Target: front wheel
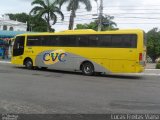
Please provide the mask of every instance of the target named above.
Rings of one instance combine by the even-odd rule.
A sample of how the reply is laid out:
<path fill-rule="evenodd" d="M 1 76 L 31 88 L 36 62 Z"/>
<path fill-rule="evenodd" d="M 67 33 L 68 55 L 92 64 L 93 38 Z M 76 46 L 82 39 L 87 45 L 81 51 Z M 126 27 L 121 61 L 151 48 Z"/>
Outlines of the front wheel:
<path fill-rule="evenodd" d="M 33 63 L 31 59 L 27 59 L 25 62 L 25 67 L 28 69 L 32 69 L 33 67 Z"/>
<path fill-rule="evenodd" d="M 94 67 L 92 63 L 88 62 L 84 63 L 82 65 L 82 71 L 84 75 L 86 75 L 90 76 L 94 74 Z"/>

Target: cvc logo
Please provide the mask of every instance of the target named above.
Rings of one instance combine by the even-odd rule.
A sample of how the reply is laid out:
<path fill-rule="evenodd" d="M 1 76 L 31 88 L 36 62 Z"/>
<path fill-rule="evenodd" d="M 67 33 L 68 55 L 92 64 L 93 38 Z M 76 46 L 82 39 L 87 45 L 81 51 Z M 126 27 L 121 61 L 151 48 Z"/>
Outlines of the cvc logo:
<path fill-rule="evenodd" d="M 54 64 L 58 62 L 63 62 L 67 61 L 63 58 L 68 55 L 64 52 L 66 51 L 60 50 L 56 50 L 51 52 L 46 52 L 43 56 L 43 60 L 45 64 L 49 65 Z"/>

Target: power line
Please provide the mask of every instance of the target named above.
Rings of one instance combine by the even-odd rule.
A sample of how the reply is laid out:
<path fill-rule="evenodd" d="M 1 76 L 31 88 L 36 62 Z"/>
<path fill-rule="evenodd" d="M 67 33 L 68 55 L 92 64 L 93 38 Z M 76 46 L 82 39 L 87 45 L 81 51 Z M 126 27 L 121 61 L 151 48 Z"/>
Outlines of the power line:
<path fill-rule="evenodd" d="M 137 15 L 143 15 L 141 14 L 146 15 L 150 14 L 159 15 L 160 13 L 110 13 L 110 15 L 116 17 L 114 16 L 119 16 L 130 15 L 134 15 L 132 14 Z M 77 17 L 83 16 L 84 17 L 93 17 L 93 14 L 78 14 Z M 64 17 L 67 18 L 71 16 L 67 15 Z M 155 18 L 151 18 L 152 19 L 157 19 L 157 17 Z M 159 19 L 159 18 L 158 17 L 158 19 Z M 150 18 L 149 18 L 149 19 L 150 19 Z"/>
<path fill-rule="evenodd" d="M 109 13 L 112 14 L 117 14 L 115 15 L 124 14 L 156 14 L 160 15 L 160 11 L 159 13 L 140 13 L 142 12 L 138 13 L 139 12 L 135 13 Z"/>
<path fill-rule="evenodd" d="M 122 9 L 121 7 L 118 7 L 119 8 L 103 7 L 103 10 L 146 10 L 146 11 L 149 11 L 152 10 L 153 12 L 154 10 L 160 10 L 159 8 L 155 8 L 153 9 L 153 8 L 149 8 L 148 10 L 147 8 L 136 8 L 136 7 L 133 7 L 133 8 L 125 8 L 123 7 L 124 9 Z M 84 10 L 84 8 L 80 8 L 78 10 L 82 10 L 82 11 L 76 11 L 76 13 L 83 13 L 83 12 L 88 12 L 88 11 Z M 66 11 L 63 13 L 70 14 L 70 11 Z M 95 11 L 91 11 L 97 13 L 96 9 Z M 160 6 L 160 5 L 159 6 Z M 119 9 L 120 8 L 120 9 Z M 83 9 L 83 10 L 82 9 Z M 63 11 L 63 10 L 62 10 Z"/>
<path fill-rule="evenodd" d="M 151 19 L 160 20 L 160 18 L 156 17 L 156 18 L 144 17 L 116 17 L 119 18 L 130 18 L 128 19 L 133 18 L 146 19 Z"/>
<path fill-rule="evenodd" d="M 120 24 L 137 24 L 146 25 L 149 24 L 147 25 L 152 24 L 160 24 L 160 23 L 117 23 L 117 25 Z M 56 23 L 58 24 L 54 24 L 57 25 L 68 25 L 68 23 Z"/>
<path fill-rule="evenodd" d="M 119 24 L 160 24 L 160 23 L 116 23 Z"/>
<path fill-rule="evenodd" d="M 159 12 L 147 13 L 141 13 L 143 12 L 137 13 L 139 12 L 131 13 L 114 13 L 110 12 L 110 14 L 156 14 L 160 14 Z M 128 11 L 126 10 L 130 10 L 139 11 L 137 10 L 143 11 L 141 10 L 148 11 L 152 11 L 157 10 L 155 11 L 159 10 L 160 10 L 160 9 L 117 9 L 117 10 L 125 10 Z M 88 15 L 93 15 L 94 13 L 97 14 L 97 11 L 92 11 L 92 13 L 91 13 L 87 11 L 77 11 L 76 14 L 76 16 L 80 15 L 77 13 L 82 13 L 82 16 L 84 12 L 88 12 L 87 16 Z M 71 15 L 70 14 L 69 12 L 63 12 L 62 10 L 63 14 L 67 15 Z M 110 10 L 110 9 L 104 8 L 103 10 L 111 11 Z M 116 10 L 115 8 L 111 10 Z"/>
<path fill-rule="evenodd" d="M 106 7 L 149 7 L 150 6 L 155 7 L 159 7 L 160 5 L 143 5 L 139 6 L 131 5 L 123 5 L 125 6 L 121 5 L 117 6 L 118 5 L 114 6 L 110 5 L 112 6 L 103 6 Z"/>
<path fill-rule="evenodd" d="M 132 16 L 133 17 L 127 16 L 129 17 L 121 16 L 113 16 L 117 19 L 125 18 L 128 19 L 136 19 L 134 18 L 139 19 L 147 19 L 160 20 L 160 17 L 142 17 L 134 16 L 136 17 Z M 93 18 L 88 19 L 88 17 L 91 17 L 89 16 L 85 17 L 87 16 L 83 15 L 83 19 L 79 18 L 74 19 L 77 21 L 80 20 L 93 20 Z M 69 16 L 64 16 L 67 17 Z M 80 14 L 80 16 L 81 16 L 81 15 Z"/>

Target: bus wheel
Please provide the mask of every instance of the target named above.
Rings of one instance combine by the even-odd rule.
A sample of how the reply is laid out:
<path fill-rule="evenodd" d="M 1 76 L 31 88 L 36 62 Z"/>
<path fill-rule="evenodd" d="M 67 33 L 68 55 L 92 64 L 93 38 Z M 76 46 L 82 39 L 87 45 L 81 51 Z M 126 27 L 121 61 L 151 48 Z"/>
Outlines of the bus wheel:
<path fill-rule="evenodd" d="M 86 75 L 90 76 L 94 74 L 94 68 L 93 64 L 89 62 L 86 62 L 82 64 L 82 69 L 81 69 L 84 75 Z"/>
<path fill-rule="evenodd" d="M 25 62 L 25 67 L 28 69 L 32 69 L 33 67 L 33 63 L 31 59 L 27 59 Z"/>

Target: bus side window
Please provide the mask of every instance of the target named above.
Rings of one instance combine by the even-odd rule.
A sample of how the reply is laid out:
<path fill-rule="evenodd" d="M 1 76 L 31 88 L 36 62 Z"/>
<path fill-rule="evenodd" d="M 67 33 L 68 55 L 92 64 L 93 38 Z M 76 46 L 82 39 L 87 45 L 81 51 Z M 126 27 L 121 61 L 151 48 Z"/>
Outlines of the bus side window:
<path fill-rule="evenodd" d="M 131 35 L 131 48 L 137 48 L 137 35 Z"/>
<path fill-rule="evenodd" d="M 111 35 L 101 35 L 103 36 L 99 36 L 99 40 L 98 45 L 100 47 L 111 47 Z"/>
<path fill-rule="evenodd" d="M 68 46 L 74 47 L 78 46 L 78 40 L 77 42 L 76 36 L 72 35 L 69 35 L 68 38 Z"/>
<path fill-rule="evenodd" d="M 121 45 L 125 48 L 131 48 L 131 35 L 123 35 L 123 40 L 122 38 L 123 45 Z"/>
<path fill-rule="evenodd" d="M 73 47 L 77 46 L 77 43 L 76 36 L 70 35 L 63 35 L 59 36 L 59 44 L 60 46 L 69 47 Z"/>
<path fill-rule="evenodd" d="M 28 36 L 27 41 L 27 46 L 41 46 L 42 44 L 41 36 Z"/>
<path fill-rule="evenodd" d="M 54 46 L 58 45 L 57 38 L 56 40 L 57 36 L 41 36 L 42 44 L 42 46 Z"/>
<path fill-rule="evenodd" d="M 88 36 L 82 35 L 78 36 L 77 35 L 78 45 L 80 47 L 88 47 L 89 46 L 88 43 L 89 45 L 88 40 Z"/>
<path fill-rule="evenodd" d="M 123 48 L 123 43 L 122 38 L 123 40 L 122 35 L 112 35 L 112 47 L 115 48 Z"/>
<path fill-rule="evenodd" d="M 88 39 L 89 37 L 88 43 L 89 41 L 89 46 L 92 47 L 97 47 L 99 38 L 98 37 L 97 35 L 89 35 Z"/>

